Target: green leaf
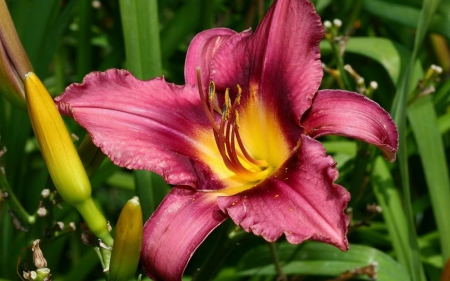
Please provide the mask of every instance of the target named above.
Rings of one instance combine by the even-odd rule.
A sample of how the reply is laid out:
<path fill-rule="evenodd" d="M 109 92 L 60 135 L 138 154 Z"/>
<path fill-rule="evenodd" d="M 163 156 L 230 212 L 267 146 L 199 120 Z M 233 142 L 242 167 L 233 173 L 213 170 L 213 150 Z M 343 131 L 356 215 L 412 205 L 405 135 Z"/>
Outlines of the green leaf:
<path fill-rule="evenodd" d="M 161 57 L 159 31 L 157 0 L 119 0 L 125 44 L 127 67 L 134 75 L 140 79 L 148 79 L 153 78 L 162 74 L 161 65 Z"/>
<path fill-rule="evenodd" d="M 421 280 L 425 280 L 423 267 L 420 261 L 420 254 L 417 243 L 417 237 L 414 224 L 411 200 L 411 194 L 409 178 L 408 155 L 406 143 L 406 101 L 410 90 L 410 86 L 414 76 L 413 71 L 413 67 L 420 48 L 432 17 L 434 14 L 439 3 L 438 0 L 423 1 L 423 6 L 418 20 L 416 37 L 415 38 L 414 47 L 409 65 L 403 74 L 395 97 L 391 112 L 393 118 L 397 125 L 399 134 L 399 140 L 398 159 L 400 168 L 403 191 L 403 195 L 408 226 L 408 231 L 409 235 L 408 240 L 411 251 L 407 261 L 407 267 L 414 281 Z M 389 8 L 384 6 L 383 11 L 388 14 L 390 12 L 384 9 Z M 401 14 L 404 15 L 403 11 Z"/>
<path fill-rule="evenodd" d="M 161 44 L 162 56 L 163 60 L 169 59 L 177 49 L 182 41 L 186 38 L 187 35 L 194 32 L 201 24 L 202 16 L 193 17 L 193 15 L 200 15 L 202 7 L 198 2 L 198 0 L 190 0 L 185 2 L 185 4 L 179 9 L 178 9 L 170 22 L 166 24 L 161 32 Z"/>
<path fill-rule="evenodd" d="M 431 97 L 428 95 L 417 100 L 408 107 L 408 119 L 415 137 L 422 163 L 435 217 L 437 225 L 441 238 L 441 244 L 444 260 L 450 257 L 450 223 L 447 216 L 450 212 L 450 186 L 448 168 L 443 144 L 437 121 L 436 115 Z"/>
<path fill-rule="evenodd" d="M 119 0 L 124 35 L 127 64 L 128 69 L 138 78 L 143 79 L 148 79 L 153 78 L 162 74 L 158 15 L 157 0 Z M 168 186 L 159 176 L 148 171 L 134 171 L 136 193 L 140 199 L 144 218 L 149 218 L 168 190 Z"/>
<path fill-rule="evenodd" d="M 382 65 L 388 73 L 394 85 L 398 85 L 400 81 L 400 74 L 405 72 L 405 71 L 408 66 L 411 59 L 411 52 L 404 46 L 386 38 L 366 37 L 351 37 L 348 41 L 345 50 L 346 52 L 361 55 L 373 59 Z M 412 79 L 410 87 L 413 87 L 421 77 L 423 72 L 419 61 L 417 61 L 414 66 L 414 78 Z M 332 51 L 329 43 L 323 40 L 320 45 L 321 51 L 324 53 L 328 53 Z"/>
<path fill-rule="evenodd" d="M 337 276 L 348 270 L 366 266 L 376 262 L 378 265 L 377 281 L 404 280 L 410 280 L 408 273 L 400 264 L 390 257 L 377 249 L 365 246 L 351 244 L 349 252 L 343 252 L 333 246 L 324 243 L 314 242 L 307 242 L 301 245 L 293 245 L 286 242 L 278 243 L 277 251 L 282 265 L 283 272 L 290 275 Z M 276 272 L 271 256 L 266 245 L 264 245 L 249 251 L 240 261 L 240 268 L 235 274 L 239 276 L 253 276 L 270 275 L 275 276 Z"/>
<path fill-rule="evenodd" d="M 447 133 L 450 129 L 450 112 L 449 112 L 444 115 L 441 116 L 437 121 L 439 129 L 442 135 L 443 134 Z"/>
<path fill-rule="evenodd" d="M 379 0 L 372 0 L 368 1 L 364 1 L 363 9 L 375 15 L 404 25 L 415 29 L 419 20 L 424 20 L 421 17 L 421 11 L 414 7 L 407 5 L 402 5 Z M 430 30 L 434 32 L 439 33 L 450 39 L 450 30 L 448 27 L 450 24 L 449 10 L 448 5 L 442 5 L 441 13 L 437 13 L 432 17 L 428 17 L 423 24 L 429 26 Z M 439 1 L 430 1 L 430 4 L 436 7 L 439 3 Z"/>
<path fill-rule="evenodd" d="M 408 229 L 405 211 L 401 200 L 401 196 L 393 181 L 391 174 L 384 159 L 380 155 L 375 161 L 371 179 L 374 193 L 377 199 L 378 204 L 382 207 L 382 214 L 391 238 L 395 254 L 402 265 L 407 265 L 410 255 L 412 255 L 411 248 L 408 241 Z"/>
<path fill-rule="evenodd" d="M 323 10 L 328 6 L 331 4 L 331 0 L 317 0 L 312 2 L 315 4 L 316 11 L 319 13 Z"/>
<path fill-rule="evenodd" d="M 135 181 L 136 193 L 144 199 L 145 199 L 145 204 L 146 205 L 142 204 L 142 208 L 143 216 L 145 219 L 149 218 L 156 209 L 163 199 L 169 190 L 169 186 L 165 182 L 162 177 L 158 175 L 148 171 L 144 171 L 134 171 L 134 177 Z"/>

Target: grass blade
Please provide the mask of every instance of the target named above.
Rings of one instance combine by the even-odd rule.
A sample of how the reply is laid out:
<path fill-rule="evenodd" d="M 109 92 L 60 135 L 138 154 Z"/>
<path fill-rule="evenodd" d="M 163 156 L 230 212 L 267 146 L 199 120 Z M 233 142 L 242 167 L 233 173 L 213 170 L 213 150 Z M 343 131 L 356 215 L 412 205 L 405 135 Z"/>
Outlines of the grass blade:
<path fill-rule="evenodd" d="M 408 229 L 406 217 L 403 207 L 400 193 L 395 185 L 388 167 L 384 159 L 380 155 L 375 161 L 374 168 L 373 168 L 371 181 L 373 186 L 373 190 L 379 204 L 383 210 L 382 214 L 392 240 L 392 244 L 394 249 L 395 254 L 402 265 L 407 266 L 409 257 L 412 253 L 408 241 Z"/>
<path fill-rule="evenodd" d="M 137 77 L 141 79 L 149 79 L 161 75 L 161 57 L 159 31 L 157 0 L 121 0 L 119 1 L 124 34 L 127 65 L 127 68 Z M 141 201 L 144 219 L 147 219 L 156 208 L 168 190 L 166 184 L 162 181 L 158 181 L 160 177 L 148 171 L 134 171 L 136 192 Z"/>
<path fill-rule="evenodd" d="M 441 246 L 444 258 L 445 259 L 450 257 L 450 223 L 447 216 L 450 212 L 450 187 L 448 169 L 446 158 L 440 131 L 437 123 L 437 119 L 431 96 L 426 96 L 417 100 L 408 107 L 408 119 L 415 137 L 422 163 L 436 221 L 440 236 Z"/>

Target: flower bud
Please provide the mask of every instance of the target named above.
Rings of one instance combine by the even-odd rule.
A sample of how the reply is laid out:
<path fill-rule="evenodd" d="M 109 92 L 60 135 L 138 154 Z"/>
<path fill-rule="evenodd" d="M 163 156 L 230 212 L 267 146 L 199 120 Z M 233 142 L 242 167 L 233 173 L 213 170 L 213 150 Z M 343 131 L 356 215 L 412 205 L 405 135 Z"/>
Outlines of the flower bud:
<path fill-rule="evenodd" d="M 17 107 L 24 110 L 26 109 L 25 98 L 25 93 L 23 84 L 23 80 L 26 73 L 32 71 L 31 64 L 25 51 L 19 39 L 7 7 L 5 0 L 0 0 L 0 93 L 10 102 Z"/>
<path fill-rule="evenodd" d="M 142 215 L 141 207 L 138 197 L 134 197 L 126 203 L 120 215 L 118 220 L 114 237 L 114 243 L 110 265 L 109 280 L 120 281 L 126 281 L 132 278 L 136 272 L 139 260 L 143 234 Z"/>
<path fill-rule="evenodd" d="M 107 229 L 107 222 L 94 203 L 91 197 L 91 186 L 87 175 L 82 163 L 72 142 L 71 138 L 62 118 L 46 88 L 35 74 L 31 72 L 25 76 L 25 85 L 27 105 L 33 129 L 37 139 L 44 159 L 54 184 L 60 195 L 67 203 L 75 207 L 83 217 L 92 232 L 106 244 L 111 247 L 113 241 Z"/>
<path fill-rule="evenodd" d="M 25 83 L 27 104 L 32 126 L 39 144 L 44 159 L 54 184 L 62 198 L 68 203 L 72 205 L 78 204 L 90 198 L 91 194 L 91 186 L 85 171 L 65 125 L 50 95 L 45 87 L 36 75 L 30 72 L 26 76 Z"/>

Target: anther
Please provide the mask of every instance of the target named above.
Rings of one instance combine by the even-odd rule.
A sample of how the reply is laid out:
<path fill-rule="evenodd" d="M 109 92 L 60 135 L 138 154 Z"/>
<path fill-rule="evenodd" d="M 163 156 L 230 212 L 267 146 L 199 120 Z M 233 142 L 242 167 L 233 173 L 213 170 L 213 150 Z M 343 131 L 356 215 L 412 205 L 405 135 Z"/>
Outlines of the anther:
<path fill-rule="evenodd" d="M 240 125 L 239 116 L 239 114 L 237 110 L 235 110 L 235 114 L 234 123 L 235 124 L 237 129 L 239 129 Z"/>
<path fill-rule="evenodd" d="M 215 83 L 212 81 L 211 80 L 209 87 L 209 100 L 212 105 L 212 103 L 213 102 L 215 95 Z"/>
<path fill-rule="evenodd" d="M 235 101 L 237 103 L 235 104 L 240 104 L 240 100 L 242 92 L 242 90 L 239 84 L 237 84 L 238 94 Z"/>

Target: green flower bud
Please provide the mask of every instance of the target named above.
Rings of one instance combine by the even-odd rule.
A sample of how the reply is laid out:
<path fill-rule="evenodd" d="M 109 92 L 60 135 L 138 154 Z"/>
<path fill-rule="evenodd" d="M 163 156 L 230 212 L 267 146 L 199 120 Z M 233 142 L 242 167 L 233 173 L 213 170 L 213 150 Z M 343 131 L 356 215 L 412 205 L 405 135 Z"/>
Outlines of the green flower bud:
<path fill-rule="evenodd" d="M 143 232 L 142 213 L 140 203 L 138 197 L 134 197 L 126 203 L 120 215 L 118 220 L 114 237 L 114 243 L 110 265 L 109 278 L 110 281 L 126 281 L 132 278 L 136 272 L 139 261 Z"/>
<path fill-rule="evenodd" d="M 25 84 L 27 105 L 31 123 L 37 139 L 44 159 L 54 184 L 62 198 L 69 204 L 77 208 L 89 227 L 91 231 L 107 245 L 112 246 L 113 241 L 107 228 L 107 222 L 94 203 L 91 197 L 91 187 L 88 177 L 81 161 L 73 144 L 68 131 L 50 95 L 45 87 L 39 79 L 34 73 L 31 72 L 26 75 Z"/>
<path fill-rule="evenodd" d="M 10 102 L 15 106 L 26 111 L 25 94 L 23 82 L 26 73 L 32 71 L 31 64 L 25 51 L 19 39 L 7 7 L 5 0 L 0 0 L 0 93 Z"/>

